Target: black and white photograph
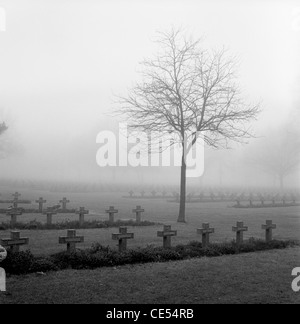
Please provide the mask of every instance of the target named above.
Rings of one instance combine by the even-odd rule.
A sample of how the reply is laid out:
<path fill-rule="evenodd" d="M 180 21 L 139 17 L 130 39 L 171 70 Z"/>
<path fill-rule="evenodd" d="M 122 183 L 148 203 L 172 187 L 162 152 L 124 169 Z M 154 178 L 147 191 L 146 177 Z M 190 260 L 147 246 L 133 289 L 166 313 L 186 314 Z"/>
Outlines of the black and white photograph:
<path fill-rule="evenodd" d="M 201 320 L 201 304 L 300 304 L 300 1 L 293 0 L 0 0 L 0 304 L 97 304 L 101 321 L 120 320 L 139 322 L 150 320 Z"/>

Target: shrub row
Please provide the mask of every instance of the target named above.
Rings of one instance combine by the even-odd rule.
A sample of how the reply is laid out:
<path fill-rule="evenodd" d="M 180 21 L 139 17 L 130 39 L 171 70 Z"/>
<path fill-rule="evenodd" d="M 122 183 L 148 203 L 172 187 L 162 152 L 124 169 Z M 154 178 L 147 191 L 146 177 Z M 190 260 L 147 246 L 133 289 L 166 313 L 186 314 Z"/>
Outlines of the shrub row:
<path fill-rule="evenodd" d="M 13 227 L 14 229 L 25 230 L 63 230 L 72 228 L 73 229 L 80 229 L 78 228 L 84 229 L 107 228 L 125 226 L 151 226 L 158 225 L 158 223 L 148 221 L 144 221 L 138 222 L 131 220 L 126 221 L 118 220 L 112 223 L 108 221 L 96 221 L 98 220 L 91 221 L 87 221 L 80 227 L 79 221 L 71 221 L 67 220 L 62 222 L 56 223 L 49 225 L 34 220 L 27 223 L 20 223 L 22 222 L 16 223 Z M 0 225 L 0 230 L 7 230 L 12 229 L 11 223 L 2 222 Z"/>
<path fill-rule="evenodd" d="M 129 250 L 121 253 L 110 248 L 97 244 L 93 245 L 90 249 L 81 250 L 69 255 L 65 252 L 58 253 L 50 256 L 33 256 L 30 251 L 14 253 L 9 253 L 7 258 L 1 264 L 8 274 L 14 274 L 18 275 L 23 274 L 41 272 L 56 271 L 66 269 L 93 269 L 97 268 L 119 266 L 127 264 L 132 264 L 154 262 L 162 262 L 187 259 L 191 258 L 212 257 L 275 249 L 282 249 L 299 245 L 299 242 L 293 241 L 279 241 L 275 240 L 268 243 L 261 240 L 251 239 L 240 246 L 233 242 L 218 244 L 211 244 L 208 248 L 203 248 L 200 242 L 192 242 L 186 245 L 180 245 L 167 249 L 150 246 L 133 250 Z"/>
<path fill-rule="evenodd" d="M 32 209 L 18 208 L 22 210 L 23 215 L 26 214 L 41 214 L 41 212 L 37 209 L 30 208 Z M 68 209 L 66 210 L 58 210 L 56 211 L 60 214 L 75 214 L 76 210 L 77 209 Z M 7 215 L 7 209 L 0 209 L 0 214 Z"/>

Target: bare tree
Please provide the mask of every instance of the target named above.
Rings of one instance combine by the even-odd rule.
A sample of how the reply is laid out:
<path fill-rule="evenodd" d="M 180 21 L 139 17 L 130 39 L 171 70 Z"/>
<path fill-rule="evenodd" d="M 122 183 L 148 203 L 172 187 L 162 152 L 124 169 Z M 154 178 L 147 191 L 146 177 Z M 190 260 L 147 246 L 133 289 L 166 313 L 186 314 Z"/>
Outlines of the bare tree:
<path fill-rule="evenodd" d="M 142 81 L 135 84 L 126 97 L 121 98 L 121 112 L 127 116 L 129 125 L 134 129 L 146 132 L 161 131 L 165 130 L 172 134 L 182 149 L 181 179 L 180 188 L 180 204 L 178 222 L 185 222 L 186 182 L 186 173 L 187 169 L 186 158 L 199 136 L 203 136 L 206 144 L 215 148 L 226 147 L 230 140 L 242 142 L 245 138 L 252 137 L 247 126 L 248 122 L 255 118 L 259 112 L 259 107 L 247 105 L 242 100 L 239 89 L 236 83 L 235 66 L 235 59 L 227 58 L 225 49 L 218 51 L 208 51 L 201 49 L 200 40 L 195 41 L 180 30 L 173 30 L 169 32 L 159 34 L 158 44 L 160 49 L 158 53 L 153 59 L 145 60 L 141 63 L 142 68 L 141 73 Z"/>
<path fill-rule="evenodd" d="M 281 127 L 272 130 L 268 129 L 268 136 L 261 141 L 260 144 L 255 146 L 252 150 L 252 157 L 248 160 L 254 165 L 255 165 L 263 171 L 275 177 L 279 182 L 280 191 L 284 191 L 285 186 L 284 181 L 286 177 L 300 170 L 300 145 L 298 123 L 293 126 L 293 121 L 289 121 Z"/>

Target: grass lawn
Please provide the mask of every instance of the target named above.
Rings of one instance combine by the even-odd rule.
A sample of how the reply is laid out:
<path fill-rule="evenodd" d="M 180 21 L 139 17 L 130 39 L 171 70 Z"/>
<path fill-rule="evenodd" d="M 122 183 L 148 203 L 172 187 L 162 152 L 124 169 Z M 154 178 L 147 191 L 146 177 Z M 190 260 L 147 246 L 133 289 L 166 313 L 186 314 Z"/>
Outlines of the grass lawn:
<path fill-rule="evenodd" d="M 300 266 L 300 247 L 289 249 L 211 258 L 193 259 L 183 261 L 164 263 L 158 263 L 81 271 L 69 270 L 51 273 L 40 277 L 36 275 L 14 276 L 8 278 L 7 285 L 8 295 L 0 294 L 0 303 L 4 304 L 15 303 L 98 303 L 102 304 L 111 303 L 168 303 L 172 304 L 181 303 L 190 303 L 194 304 L 211 303 L 300 303 L 300 293 L 294 293 L 291 288 L 292 277 L 291 272 L 294 267 Z"/>

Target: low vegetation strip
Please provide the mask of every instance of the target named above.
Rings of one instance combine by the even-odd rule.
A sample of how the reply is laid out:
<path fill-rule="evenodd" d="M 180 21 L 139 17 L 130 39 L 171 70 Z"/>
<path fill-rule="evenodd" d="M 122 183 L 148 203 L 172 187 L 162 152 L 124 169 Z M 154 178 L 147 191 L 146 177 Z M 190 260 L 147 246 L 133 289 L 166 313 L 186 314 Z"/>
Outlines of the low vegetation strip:
<path fill-rule="evenodd" d="M 28 223 L 17 223 L 13 226 L 9 223 L 2 222 L 0 225 L 0 230 L 18 229 L 21 230 L 64 230 L 72 228 L 75 229 L 85 229 L 108 228 L 112 228 L 124 226 L 152 226 L 159 225 L 158 223 L 147 221 L 136 222 L 135 220 L 118 220 L 114 222 L 104 221 L 99 221 L 93 220 L 95 221 L 87 221 L 82 224 L 77 221 L 65 221 L 51 224 L 47 224 L 36 221 L 31 221 Z"/>
<path fill-rule="evenodd" d="M 31 273 L 55 271 L 67 269 L 92 269 L 104 267 L 114 267 L 129 264 L 133 264 L 155 262 L 163 262 L 188 259 L 192 258 L 213 257 L 268 250 L 277 249 L 283 249 L 300 245 L 299 241 L 282 241 L 274 240 L 270 242 L 266 242 L 261 240 L 251 239 L 241 245 L 237 245 L 235 242 L 231 242 L 219 244 L 212 244 L 204 249 L 200 242 L 191 242 L 186 245 L 180 245 L 170 248 L 159 248 L 151 246 L 134 250 L 128 250 L 121 253 L 110 248 L 97 244 L 93 245 L 90 249 L 80 250 L 70 254 L 65 252 L 54 254 L 50 256 L 35 256 L 29 251 L 14 253 L 9 253 L 7 259 L 0 265 L 5 269 L 8 274 L 13 274 L 18 275 Z"/>

